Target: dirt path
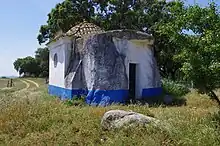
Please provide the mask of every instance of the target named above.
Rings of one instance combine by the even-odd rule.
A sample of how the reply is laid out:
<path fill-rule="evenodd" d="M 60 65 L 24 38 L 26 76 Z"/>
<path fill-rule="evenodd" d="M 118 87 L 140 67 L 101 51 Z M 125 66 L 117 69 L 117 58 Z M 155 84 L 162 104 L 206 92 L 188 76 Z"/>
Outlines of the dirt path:
<path fill-rule="evenodd" d="M 30 86 L 30 85 L 27 81 L 20 79 L 20 81 L 24 83 L 26 86 L 26 87 L 18 91 L 27 90 Z"/>
<path fill-rule="evenodd" d="M 23 91 L 27 90 L 31 88 L 31 84 L 33 84 L 38 88 L 39 88 L 39 84 L 31 80 L 27 79 L 18 79 L 26 85 L 26 87 L 18 91 Z"/>
<path fill-rule="evenodd" d="M 16 80 L 20 82 L 20 84 L 23 84 L 21 88 L 17 89 L 16 87 L 15 91 L 16 89 L 15 93 L 29 91 L 27 90 L 38 88 L 41 86 L 36 82 L 29 79 L 21 78 Z M 14 89 L 13 87 L 11 88 L 0 88 L 1 90 L 5 90 Z"/>
<path fill-rule="evenodd" d="M 39 84 L 31 80 L 27 79 L 24 79 L 27 81 L 33 84 L 38 88 L 39 88 Z"/>

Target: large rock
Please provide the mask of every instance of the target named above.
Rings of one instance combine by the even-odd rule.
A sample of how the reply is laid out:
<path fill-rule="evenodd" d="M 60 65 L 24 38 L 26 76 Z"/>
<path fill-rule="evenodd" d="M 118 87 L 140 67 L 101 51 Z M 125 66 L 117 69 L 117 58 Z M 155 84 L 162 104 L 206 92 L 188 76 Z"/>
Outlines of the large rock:
<path fill-rule="evenodd" d="M 152 124 L 154 126 L 159 126 L 160 121 L 152 117 L 151 117 L 141 114 L 133 112 L 129 112 L 121 110 L 113 110 L 106 112 L 103 117 L 101 123 L 103 129 L 108 130 L 121 128 L 126 126 L 130 127 L 131 126 L 137 126 L 141 125 L 145 126 L 149 124 Z"/>

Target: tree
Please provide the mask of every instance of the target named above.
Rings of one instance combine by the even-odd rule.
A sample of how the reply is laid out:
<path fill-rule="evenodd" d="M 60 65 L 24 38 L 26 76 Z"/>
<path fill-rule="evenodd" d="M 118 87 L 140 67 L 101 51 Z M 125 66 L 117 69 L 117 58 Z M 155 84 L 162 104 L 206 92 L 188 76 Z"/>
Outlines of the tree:
<path fill-rule="evenodd" d="M 47 25 L 42 25 L 40 31 L 38 38 L 39 43 L 43 43 L 51 39 L 55 36 L 57 32 L 61 30 L 65 33 L 67 31 L 72 27 L 77 24 L 83 21 L 83 19 L 87 20 L 88 22 L 92 22 L 100 26 L 105 30 L 120 29 L 133 29 L 143 31 L 143 29 L 148 33 L 153 35 L 155 38 L 155 45 L 156 55 L 161 72 L 164 77 L 170 77 L 173 79 L 177 79 L 176 74 L 181 71 L 178 69 L 182 66 L 178 63 L 173 61 L 173 56 L 178 48 L 174 41 L 170 41 L 172 38 L 169 37 L 169 35 L 162 35 L 159 31 L 163 25 L 171 21 L 175 23 L 175 15 L 181 12 L 184 6 L 184 3 L 177 1 L 166 2 L 165 0 L 161 1 L 150 0 L 146 1 L 140 0 L 93 0 L 89 1 L 85 0 L 66 0 L 62 3 L 57 4 L 55 8 L 51 11 L 48 17 Z M 171 9 L 181 9 L 177 11 Z"/>
<path fill-rule="evenodd" d="M 48 15 L 48 17 L 47 24 L 41 26 L 38 37 L 37 37 L 40 44 L 44 43 L 50 39 L 54 38 L 57 32 L 59 31 L 66 32 L 72 27 L 81 22 L 83 22 L 83 20 L 85 20 L 89 22 L 92 21 L 92 17 L 94 16 L 94 5 L 92 1 L 84 0 L 65 0 L 64 2 L 60 3 L 57 4 L 55 8 L 54 7 Z"/>
<path fill-rule="evenodd" d="M 219 11 L 215 3 L 211 3 L 208 7 L 204 8 L 197 6 L 192 6 L 187 10 L 185 20 L 186 23 L 185 28 L 186 29 L 193 31 L 195 35 L 187 36 L 187 41 L 182 51 L 175 57 L 181 61 L 183 65 L 181 69 L 184 73 L 185 78 L 194 82 L 196 88 L 197 88 L 202 92 L 208 93 L 212 97 L 217 100 L 220 105 L 220 101 L 214 92 L 214 90 L 220 87 L 220 16 Z"/>
<path fill-rule="evenodd" d="M 51 10 L 51 11 L 48 15 L 48 20 L 46 25 L 42 25 L 39 32 L 38 38 L 39 44 L 44 43 L 49 40 L 55 37 L 56 33 L 60 31 L 64 33 L 68 31 L 72 27 L 84 20 L 91 22 L 100 26 L 105 30 L 118 29 L 124 29 L 122 28 L 141 30 L 143 29 L 144 19 L 144 9 L 146 12 L 146 7 L 147 7 L 157 1 L 153 0 L 146 1 L 138 0 L 93 0 L 87 1 L 89 0 L 66 0 L 63 2 L 57 4 L 55 8 Z"/>
<path fill-rule="evenodd" d="M 24 74 L 23 68 L 22 64 L 23 66 L 23 59 L 22 58 L 18 58 L 13 64 L 14 64 L 14 67 L 17 72 L 19 72 L 19 74 L 20 76 L 23 72 Z"/>
<path fill-rule="evenodd" d="M 44 47 L 46 48 L 38 48 L 35 53 L 35 58 L 29 56 L 24 58 L 19 58 L 14 62 L 14 66 L 15 70 L 19 72 L 19 76 L 20 75 L 24 74 L 24 76 L 28 76 L 43 77 L 48 77 L 49 75 L 49 52 L 48 48 Z"/>
<path fill-rule="evenodd" d="M 143 1 L 139 0 L 107 0 L 109 1 L 105 1 L 105 3 L 99 3 L 100 5 L 99 9 L 98 9 L 100 13 L 97 14 L 98 16 L 96 21 L 106 30 L 119 29 L 131 29 L 140 30 L 142 31 L 144 27 L 144 20 L 145 15 L 144 11 L 149 5 L 153 3 L 154 0 Z"/>
<path fill-rule="evenodd" d="M 14 63 L 14 68 L 19 72 L 19 76 L 20 75 L 24 74 L 24 76 L 30 76 L 32 75 L 37 77 L 38 75 L 39 77 L 40 72 L 40 68 L 38 63 L 35 59 L 35 58 L 28 56 L 29 57 L 21 58 L 17 59 Z"/>
<path fill-rule="evenodd" d="M 43 77 L 48 77 L 49 75 L 49 50 L 46 46 L 45 48 L 38 48 L 36 52 L 35 53 L 35 58 L 38 63 L 39 63 L 40 71 L 40 76 Z"/>
<path fill-rule="evenodd" d="M 180 46 L 184 40 L 181 36 L 182 27 L 181 29 L 182 24 L 175 25 L 177 24 L 176 20 L 180 17 L 182 17 L 185 12 L 185 7 L 183 2 L 179 1 L 172 1 L 168 2 L 164 1 L 154 1 L 154 3 L 145 8 L 146 13 L 145 20 L 146 28 L 146 32 L 153 35 L 155 39 L 155 55 L 157 59 L 159 67 L 161 74 L 164 78 L 170 78 L 173 80 L 180 80 L 181 78 L 181 70 L 180 72 L 181 63 L 174 61 L 173 58 L 178 53 L 181 48 Z"/>
<path fill-rule="evenodd" d="M 211 3 L 208 7 L 203 8 L 198 6 L 191 6 L 183 9 L 178 13 L 178 7 L 171 7 L 174 12 L 175 21 L 170 21 L 160 26 L 158 30 L 159 34 L 163 36 L 169 36 L 169 42 L 174 43 L 174 46 L 178 47 L 172 55 L 173 62 L 180 63 L 180 70 L 183 74 L 184 80 L 193 81 L 195 88 L 199 89 L 201 92 L 209 94 L 212 97 L 220 104 L 220 102 L 218 98 L 214 92 L 215 89 L 220 87 L 220 32 L 220 16 L 219 11 L 215 3 Z M 184 33 L 184 30 L 191 31 L 191 33 Z"/>

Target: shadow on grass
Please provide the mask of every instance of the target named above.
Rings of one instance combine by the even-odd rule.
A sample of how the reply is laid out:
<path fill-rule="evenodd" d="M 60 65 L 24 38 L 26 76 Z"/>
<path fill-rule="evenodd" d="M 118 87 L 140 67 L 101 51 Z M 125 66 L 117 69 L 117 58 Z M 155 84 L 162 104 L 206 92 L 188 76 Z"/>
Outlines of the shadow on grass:
<path fill-rule="evenodd" d="M 181 96 L 182 97 L 177 97 L 169 95 L 165 94 L 167 95 L 163 95 L 155 97 L 148 97 L 143 99 L 139 99 L 126 101 L 126 102 L 122 104 L 118 103 L 112 104 L 113 105 L 119 105 L 123 106 L 136 105 L 142 106 L 157 107 L 161 107 L 178 106 L 186 106 L 186 101 L 187 101 L 185 97 Z M 75 97 L 72 99 L 61 100 L 60 98 L 57 98 L 61 101 L 66 105 L 69 106 L 78 106 L 82 107 L 87 105 L 86 102 L 86 96 L 78 96 L 80 97 Z M 110 104 L 109 106 L 111 106 Z"/>
<path fill-rule="evenodd" d="M 149 106 L 150 107 L 162 107 L 179 106 L 186 106 L 187 101 L 186 98 L 182 97 L 177 97 L 179 98 L 175 97 L 166 95 L 167 96 L 155 97 L 150 97 L 143 99 L 135 100 L 131 101 L 127 101 L 125 105 L 131 105 L 131 104 L 144 106 L 145 105 Z"/>
<path fill-rule="evenodd" d="M 171 106 L 186 106 L 186 101 L 185 95 L 189 93 L 190 91 L 190 89 L 184 85 L 182 84 L 176 83 L 176 82 L 165 79 L 164 79 L 162 83 L 162 86 L 163 90 L 160 96 L 148 97 L 142 98 L 144 99 L 134 101 L 134 103 L 138 103 L 142 105 L 148 104 L 150 107 L 166 106 L 164 107 Z M 130 103 L 131 105 L 131 102 Z"/>
<path fill-rule="evenodd" d="M 186 98 L 182 97 L 175 97 L 168 95 L 167 95 L 163 97 L 155 97 L 147 99 L 141 100 L 139 101 L 143 104 L 147 104 L 151 107 L 157 107 L 162 106 L 163 108 L 163 106 L 167 107 L 172 106 L 186 106 L 186 100 L 187 102 Z"/>

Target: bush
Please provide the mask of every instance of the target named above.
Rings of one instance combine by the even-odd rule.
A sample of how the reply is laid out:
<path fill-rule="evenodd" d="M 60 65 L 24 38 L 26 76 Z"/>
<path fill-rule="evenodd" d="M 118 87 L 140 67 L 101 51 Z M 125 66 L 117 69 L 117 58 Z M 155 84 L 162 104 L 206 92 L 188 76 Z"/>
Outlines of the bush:
<path fill-rule="evenodd" d="M 141 104 L 146 104 L 146 103 L 150 106 L 159 106 L 164 105 L 177 106 L 186 105 L 186 100 L 183 96 L 190 92 L 190 91 L 187 87 L 183 85 L 170 80 L 164 79 L 163 81 L 162 79 L 162 83 L 163 93 L 161 95 L 157 96 L 148 97 L 140 101 Z"/>
<path fill-rule="evenodd" d="M 65 101 L 65 104 L 69 106 L 85 106 L 86 105 L 85 101 L 85 97 L 83 96 L 81 96 L 77 97 L 79 96 L 74 96 L 72 100 L 69 100 Z"/>
<path fill-rule="evenodd" d="M 212 120 L 214 123 L 220 134 L 220 111 L 216 112 L 218 113 L 215 113 L 212 119 Z"/>
<path fill-rule="evenodd" d="M 175 97 L 181 97 L 185 95 L 190 92 L 189 88 L 188 88 L 185 86 L 181 84 L 177 83 L 176 82 L 165 79 L 162 81 L 162 86 L 165 94 L 167 94 L 171 95 Z"/>

